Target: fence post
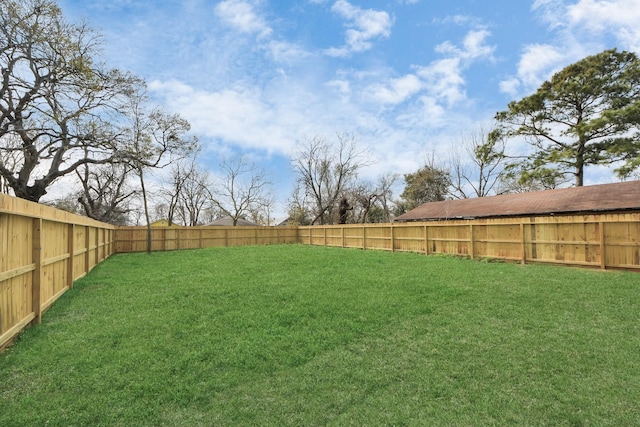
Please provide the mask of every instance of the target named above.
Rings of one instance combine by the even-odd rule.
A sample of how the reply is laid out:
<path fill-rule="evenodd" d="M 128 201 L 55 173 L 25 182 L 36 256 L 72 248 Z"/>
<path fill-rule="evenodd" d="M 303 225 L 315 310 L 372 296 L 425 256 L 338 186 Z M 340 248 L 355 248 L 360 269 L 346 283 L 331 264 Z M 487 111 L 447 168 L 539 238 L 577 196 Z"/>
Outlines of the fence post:
<path fill-rule="evenodd" d="M 521 264 L 526 264 L 526 250 L 525 231 L 525 226 L 524 222 L 520 222 L 521 245 Z"/>
<path fill-rule="evenodd" d="M 601 269 L 606 269 L 606 254 L 605 237 L 605 233 L 604 228 L 605 224 L 603 221 L 599 221 L 599 229 L 600 251 L 600 265 Z"/>
<path fill-rule="evenodd" d="M 341 228 L 341 236 L 342 248 L 346 247 L 345 246 L 345 229 L 344 224 Z"/>
<path fill-rule="evenodd" d="M 428 227 L 425 223 L 424 227 L 424 231 L 425 249 L 425 255 L 429 256 L 428 238 Z"/>
<path fill-rule="evenodd" d="M 41 309 L 41 287 L 43 275 L 42 264 L 43 259 L 42 224 L 43 222 L 41 218 L 35 218 L 32 222 L 32 256 L 35 267 L 32 276 L 32 309 L 35 316 L 31 324 L 37 324 L 41 323 L 42 314 Z"/>
<path fill-rule="evenodd" d="M 474 228 L 473 223 L 470 222 L 469 226 L 470 240 L 470 246 L 469 251 L 471 256 L 471 260 L 472 259 L 476 258 L 474 256 Z"/>
<path fill-rule="evenodd" d="M 391 252 L 395 252 L 395 234 L 394 225 L 392 222 L 390 229 L 391 227 Z"/>
<path fill-rule="evenodd" d="M 85 226 L 85 240 L 84 244 L 85 252 L 84 251 L 85 267 L 83 274 L 84 273 L 88 274 L 90 269 L 89 267 L 90 245 L 90 228 L 89 226 Z"/>
<path fill-rule="evenodd" d="M 366 250 L 366 226 L 363 225 L 363 235 L 362 246 L 363 250 Z"/>
<path fill-rule="evenodd" d="M 67 286 L 70 290 L 73 286 L 74 276 L 74 251 L 75 247 L 74 243 L 75 237 L 75 224 L 68 224 L 68 249 L 69 257 L 67 265 L 68 277 Z"/>
<path fill-rule="evenodd" d="M 99 256 L 100 247 L 99 242 L 100 238 L 99 240 L 100 229 L 96 226 L 95 231 L 95 247 L 96 245 L 95 252 L 95 258 L 94 263 L 95 261 L 94 267 L 99 264 L 100 261 Z"/>

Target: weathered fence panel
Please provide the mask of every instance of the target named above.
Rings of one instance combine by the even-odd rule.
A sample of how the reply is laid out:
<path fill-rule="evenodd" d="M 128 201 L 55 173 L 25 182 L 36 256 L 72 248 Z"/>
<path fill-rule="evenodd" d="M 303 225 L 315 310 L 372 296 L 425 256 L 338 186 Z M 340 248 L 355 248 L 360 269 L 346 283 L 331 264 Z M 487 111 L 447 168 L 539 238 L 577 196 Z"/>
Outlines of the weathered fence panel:
<path fill-rule="evenodd" d="M 90 219 L 54 209 L 50 207 L 0 194 L 0 237 L 2 241 L 0 256 L 0 348 L 6 345 L 23 329 L 31 323 L 38 323 L 43 312 L 71 287 L 74 280 L 86 275 L 93 267 L 113 253 L 113 227 Z"/>

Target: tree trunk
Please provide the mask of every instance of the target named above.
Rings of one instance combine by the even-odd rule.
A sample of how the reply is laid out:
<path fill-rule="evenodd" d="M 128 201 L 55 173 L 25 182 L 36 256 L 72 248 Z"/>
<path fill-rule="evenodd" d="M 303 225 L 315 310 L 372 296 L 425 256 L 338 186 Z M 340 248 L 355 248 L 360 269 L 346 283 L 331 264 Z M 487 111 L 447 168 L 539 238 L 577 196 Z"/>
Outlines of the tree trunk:
<path fill-rule="evenodd" d="M 141 168 L 138 168 L 138 172 L 140 179 L 142 193 L 145 218 L 147 226 L 147 253 L 151 253 L 152 244 L 151 227 L 148 206 L 146 189 L 144 184 L 143 171 Z"/>
<path fill-rule="evenodd" d="M 583 186 L 584 174 L 584 148 L 585 144 L 581 140 L 580 145 L 580 149 L 576 157 L 576 172 L 575 170 L 576 179 L 575 184 L 577 188 Z"/>

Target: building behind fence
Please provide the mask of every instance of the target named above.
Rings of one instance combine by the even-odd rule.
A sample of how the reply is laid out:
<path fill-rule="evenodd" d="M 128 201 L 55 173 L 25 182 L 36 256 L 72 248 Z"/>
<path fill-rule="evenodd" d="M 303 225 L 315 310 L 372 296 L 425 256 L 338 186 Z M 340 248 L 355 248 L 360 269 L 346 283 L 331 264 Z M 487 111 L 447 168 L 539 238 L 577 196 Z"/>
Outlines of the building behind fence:
<path fill-rule="evenodd" d="M 383 224 L 271 227 L 158 227 L 152 229 L 152 251 L 159 251 L 216 247 L 296 243 L 310 245 L 466 256 L 474 259 L 485 258 L 506 260 L 523 263 L 548 263 L 601 268 L 620 268 L 640 271 L 640 213 L 631 213 L 486 219 Z M 147 227 L 117 227 L 5 195 L 0 195 L 0 229 L 2 244 L 0 255 L 0 349 L 29 324 L 38 323 L 44 311 L 72 285 L 73 281 L 85 275 L 96 265 L 114 253 L 141 252 L 147 249 Z"/>

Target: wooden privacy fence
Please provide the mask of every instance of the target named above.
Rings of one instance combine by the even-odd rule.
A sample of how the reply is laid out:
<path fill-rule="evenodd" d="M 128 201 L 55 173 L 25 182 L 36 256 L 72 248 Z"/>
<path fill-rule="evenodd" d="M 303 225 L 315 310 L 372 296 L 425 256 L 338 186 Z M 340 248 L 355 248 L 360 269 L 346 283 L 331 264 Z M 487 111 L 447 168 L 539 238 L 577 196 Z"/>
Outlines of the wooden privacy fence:
<path fill-rule="evenodd" d="M 299 242 L 304 244 L 354 248 L 417 252 L 428 254 L 446 254 L 479 258 L 499 259 L 529 263 L 535 262 L 606 268 L 640 269 L 640 213 L 621 214 L 493 219 L 461 220 L 433 222 L 382 224 L 314 226 L 299 227 Z"/>
<path fill-rule="evenodd" d="M 0 252 L 0 349 L 30 323 L 39 323 L 43 312 L 67 290 L 72 287 L 73 281 L 85 275 L 96 265 L 113 253 L 113 226 L 55 209 L 47 206 L 0 194 L 0 230 L 2 245 Z"/>
<path fill-rule="evenodd" d="M 297 243 L 298 239 L 297 227 L 225 226 L 198 226 L 194 227 L 152 227 L 151 232 L 152 251 L 159 251 L 216 247 Z M 136 252 L 142 252 L 147 250 L 147 227 L 120 227 L 115 230 L 115 252 L 119 253 Z"/>
<path fill-rule="evenodd" d="M 604 268 L 640 269 L 640 213 L 585 215 L 467 220 L 414 223 L 329 225 L 325 226 L 259 227 L 158 227 L 152 229 L 152 250 L 157 251 L 215 247 L 294 243 L 340 247 L 457 255 L 474 258 L 493 258 L 528 263 L 538 262 Z M 115 231 L 115 252 L 138 252 L 146 250 L 147 227 L 120 227 Z"/>
<path fill-rule="evenodd" d="M 296 243 L 340 247 L 457 255 L 475 258 L 494 258 L 528 263 L 535 262 L 606 268 L 640 269 L 640 213 L 468 220 L 414 223 L 281 227 L 152 227 L 152 251 L 158 251 L 215 247 Z M 41 205 L 0 194 L 0 230 L 2 242 L 0 254 L 0 349 L 29 324 L 39 322 L 44 311 L 72 285 L 73 281 L 87 274 L 94 266 L 114 253 L 146 251 L 147 245 L 147 227 L 115 227 Z"/>

